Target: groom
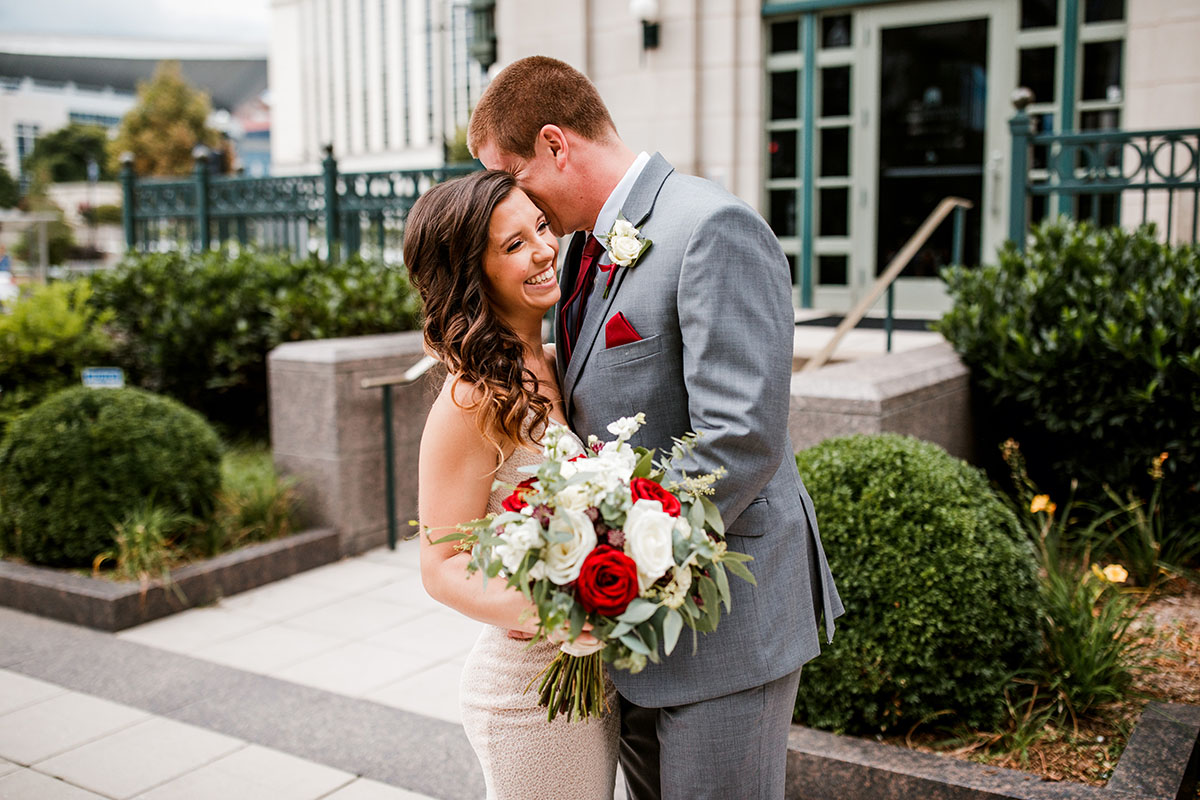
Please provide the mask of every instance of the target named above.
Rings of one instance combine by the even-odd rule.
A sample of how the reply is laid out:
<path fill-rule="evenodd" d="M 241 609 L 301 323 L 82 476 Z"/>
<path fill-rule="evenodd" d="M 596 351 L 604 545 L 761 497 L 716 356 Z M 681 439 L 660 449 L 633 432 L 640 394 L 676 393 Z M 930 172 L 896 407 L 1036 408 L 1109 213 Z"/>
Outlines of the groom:
<path fill-rule="evenodd" d="M 783 798 L 787 736 L 802 664 L 818 655 L 820 618 L 829 637 L 842 608 L 820 543 L 812 503 L 797 473 L 787 429 L 793 334 L 790 270 L 776 238 L 755 210 L 709 181 L 679 174 L 661 155 L 636 154 L 622 142 L 596 89 L 586 77 L 562 61 L 530 56 L 507 67 L 488 85 L 471 118 L 468 137 L 471 151 L 489 168 L 510 170 L 560 238 L 573 232 L 562 275 L 562 297 L 555 316 L 559 378 L 568 420 L 579 435 L 607 438 L 607 423 L 643 411 L 648 421 L 630 443 L 668 452 L 674 438 L 692 430 L 702 435 L 694 454 L 681 465 L 690 475 L 726 468 L 713 497 L 725 520 L 728 546 L 751 555 L 757 587 L 731 580 L 732 610 L 714 633 L 701 637 L 696 654 L 684 643 L 671 656 L 635 675 L 610 671 L 621 697 L 621 759 L 630 798 Z M 606 250 L 603 241 L 621 219 L 637 230 L 618 226 Z"/>

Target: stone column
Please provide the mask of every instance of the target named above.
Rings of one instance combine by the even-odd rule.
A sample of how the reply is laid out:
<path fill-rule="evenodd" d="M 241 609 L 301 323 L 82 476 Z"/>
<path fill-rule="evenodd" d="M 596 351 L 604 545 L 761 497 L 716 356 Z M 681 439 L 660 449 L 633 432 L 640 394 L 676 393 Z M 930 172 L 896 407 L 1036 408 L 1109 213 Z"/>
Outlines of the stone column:
<path fill-rule="evenodd" d="M 273 350 L 268 358 L 271 438 L 276 469 L 297 479 L 308 526 L 333 527 L 338 531 L 342 555 L 352 555 L 386 543 L 385 478 L 382 389 L 361 389 L 362 379 L 401 374 L 423 356 L 421 332 L 391 334 L 287 343 Z M 436 368 L 411 385 L 393 387 L 396 476 L 396 506 L 400 537 L 409 534 L 408 521 L 417 517 L 417 469 L 420 438 L 428 411 L 445 375 Z"/>

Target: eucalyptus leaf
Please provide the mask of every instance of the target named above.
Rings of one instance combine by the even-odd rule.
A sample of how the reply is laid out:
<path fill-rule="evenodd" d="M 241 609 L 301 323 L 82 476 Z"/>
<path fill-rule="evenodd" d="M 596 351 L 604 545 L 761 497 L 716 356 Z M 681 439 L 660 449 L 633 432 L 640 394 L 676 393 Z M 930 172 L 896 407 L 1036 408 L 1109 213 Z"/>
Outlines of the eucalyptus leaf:
<path fill-rule="evenodd" d="M 668 613 L 664 621 L 663 627 L 664 651 L 666 655 L 670 655 L 673 651 L 676 645 L 684 624 L 682 616 L 678 610 L 672 609 Z"/>
<path fill-rule="evenodd" d="M 619 637 L 619 641 L 633 651 L 648 657 L 652 654 L 649 649 L 634 633 L 629 633 Z"/>
<path fill-rule="evenodd" d="M 635 598 L 626 609 L 626 611 L 617 617 L 618 621 L 636 625 L 649 619 L 654 614 L 658 607 L 658 605 L 642 598 Z"/>

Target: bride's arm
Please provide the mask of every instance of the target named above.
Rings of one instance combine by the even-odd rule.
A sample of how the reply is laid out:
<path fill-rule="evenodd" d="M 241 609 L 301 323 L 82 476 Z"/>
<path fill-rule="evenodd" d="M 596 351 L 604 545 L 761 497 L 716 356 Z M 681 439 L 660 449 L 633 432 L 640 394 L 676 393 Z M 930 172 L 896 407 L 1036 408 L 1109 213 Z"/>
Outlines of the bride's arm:
<path fill-rule="evenodd" d="M 421 443 L 419 466 L 419 513 L 421 526 L 420 565 L 424 588 L 434 599 L 472 618 L 498 627 L 535 632 L 537 619 L 533 607 L 518 591 L 506 588 L 503 579 L 489 579 L 485 590 L 481 573 L 468 574 L 466 567 L 469 555 L 455 551 L 453 543 L 433 544 L 434 540 L 452 532 L 455 525 L 484 516 L 499 454 L 480 434 L 471 415 L 453 403 L 448 384 L 434 403 L 426 423 Z"/>

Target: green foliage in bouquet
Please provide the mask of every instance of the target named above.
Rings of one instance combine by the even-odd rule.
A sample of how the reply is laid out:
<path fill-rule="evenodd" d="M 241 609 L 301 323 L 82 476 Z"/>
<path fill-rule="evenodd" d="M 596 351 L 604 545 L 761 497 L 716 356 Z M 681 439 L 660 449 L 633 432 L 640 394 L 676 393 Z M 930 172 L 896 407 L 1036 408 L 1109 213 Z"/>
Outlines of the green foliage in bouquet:
<path fill-rule="evenodd" d="M 1152 225 L 1132 232 L 1117 228 L 1099 229 L 1088 223 L 1062 220 L 1035 227 L 1030 244 L 1022 254 L 1010 244 L 1000 251 L 997 264 L 976 268 L 950 267 L 942 273 L 955 306 L 935 326 L 969 365 L 989 438 L 985 453 L 1011 436 L 1022 443 L 1034 478 L 1054 494 L 1063 495 L 1070 480 L 1078 477 L 1084 497 L 1100 499 L 1103 483 L 1145 499 L 1153 491 L 1144 466 L 1161 452 L 1169 452 L 1162 492 L 1164 504 L 1182 520 L 1200 514 L 1200 315 L 1200 251 L 1194 246 L 1172 246 L 1158 242 Z"/>
<path fill-rule="evenodd" d="M 57 282 L 48 285 L 31 287 L 12 306 L 8 313 L 0 313 L 0 440 L 9 422 L 54 392 L 79 383 L 82 367 L 109 364 L 113 344 L 97 325 L 105 320 L 94 320 L 88 306 L 90 291 L 85 282 Z"/>
<path fill-rule="evenodd" d="M 203 517 L 208 513 L 220 483 L 220 442 L 210 425 L 198 414 L 171 400 L 137 389 L 91 389 L 78 386 L 54 395 L 15 422 L 0 450 L 0 502 L 11 525 L 11 551 L 33 563 L 55 566 L 91 566 L 95 557 L 115 548 L 115 528 L 148 502 L 170 512 Z"/>
<path fill-rule="evenodd" d="M 847 612 L 830 647 L 804 668 L 796 706 L 796 721 L 812 726 L 860 735 L 902 729 L 945 715 L 971 727 L 987 727 L 1003 713 L 1005 685 L 1039 650 L 1035 556 L 1012 511 L 995 495 L 982 473 L 930 443 L 891 434 L 830 439 L 797 455 L 798 467 L 817 508 L 823 544 Z"/>
<path fill-rule="evenodd" d="M 404 271 L 354 257 L 333 265 L 313 257 L 297 262 L 276 256 L 243 251 L 235 256 L 217 252 L 194 254 L 167 253 L 130 256 L 115 271 L 94 276 L 94 307 L 111 310 L 110 328 L 119 343 L 118 356 L 134 384 L 172 396 L 234 432 L 265 435 L 267 412 L 267 355 L 271 349 L 286 341 L 391 332 L 415 328 L 419 323 L 419 298 L 409 285 Z"/>

